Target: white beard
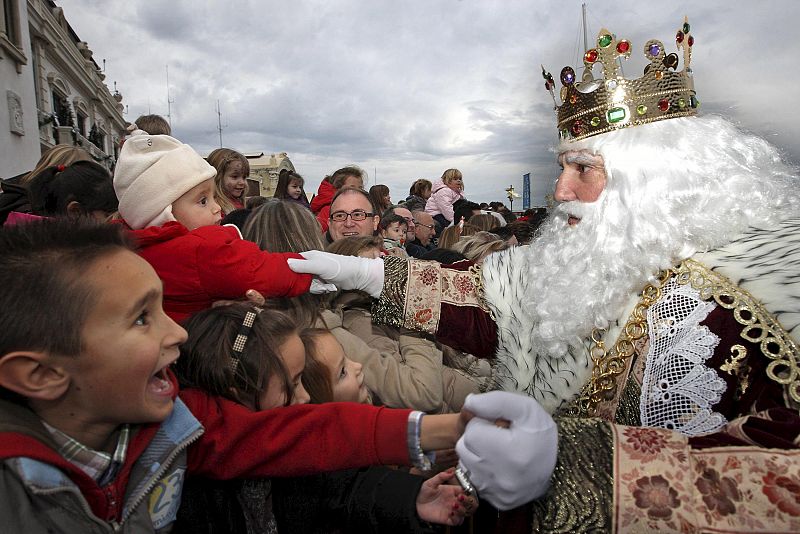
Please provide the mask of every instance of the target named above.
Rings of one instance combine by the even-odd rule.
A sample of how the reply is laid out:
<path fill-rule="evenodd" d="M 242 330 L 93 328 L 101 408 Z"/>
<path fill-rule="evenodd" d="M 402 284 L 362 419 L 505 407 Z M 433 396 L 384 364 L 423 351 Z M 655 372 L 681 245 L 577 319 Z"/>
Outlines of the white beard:
<path fill-rule="evenodd" d="M 498 367 L 502 389 L 522 391 L 532 396 L 551 412 L 578 392 L 588 378 L 591 368 L 586 340 L 595 328 L 606 328 L 618 320 L 629 300 L 662 269 L 671 266 L 674 252 L 682 247 L 678 235 L 672 240 L 661 233 L 659 241 L 666 246 L 650 248 L 648 255 L 630 246 L 625 236 L 638 227 L 615 196 L 603 193 L 596 203 L 569 202 L 558 206 L 542 229 L 541 236 L 530 245 L 491 255 L 484 262 L 484 287 L 498 323 Z M 568 215 L 578 216 L 582 219 L 576 226 L 567 226 Z"/>

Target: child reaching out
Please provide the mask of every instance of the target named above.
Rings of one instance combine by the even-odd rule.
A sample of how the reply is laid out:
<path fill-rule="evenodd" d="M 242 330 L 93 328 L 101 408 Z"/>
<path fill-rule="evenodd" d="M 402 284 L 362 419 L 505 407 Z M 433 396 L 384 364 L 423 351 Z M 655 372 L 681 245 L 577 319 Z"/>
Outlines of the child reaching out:
<path fill-rule="evenodd" d="M 377 527 L 383 532 L 413 532 L 421 530 L 420 520 L 452 525 L 460 523 L 464 515 L 475 508 L 475 500 L 464 497 L 461 487 L 443 484 L 454 477 L 448 471 L 424 482 L 421 478 L 398 471 L 375 467 L 361 470 L 350 470 L 292 479 L 250 480 L 230 482 L 190 479 L 184 491 L 184 504 L 179 512 L 178 530 L 192 532 L 209 528 L 214 531 L 268 532 L 276 523 L 278 532 L 313 532 L 336 529 L 348 532 L 368 532 Z M 310 401 L 303 382 L 306 344 L 289 315 L 273 310 L 261 310 L 245 303 L 201 311 L 187 321 L 188 341 L 183 345 L 176 371 L 183 386 L 204 389 L 244 405 L 253 410 L 267 410 Z M 332 400 L 363 402 L 367 394 L 358 364 L 348 360 L 346 379 L 338 382 Z M 336 359 L 345 357 L 334 338 L 321 329 L 329 339 L 319 338 L 321 351 L 329 351 Z"/>
<path fill-rule="evenodd" d="M 463 198 L 463 194 L 464 186 L 462 173 L 457 169 L 448 169 L 443 174 L 441 179 L 435 181 L 432 188 L 432 194 L 428 199 L 425 206 L 425 211 L 431 215 L 434 219 L 440 223 L 442 230 L 454 222 L 454 211 L 453 204 L 457 201 Z"/>
<path fill-rule="evenodd" d="M 133 231 L 142 255 L 154 268 L 164 283 L 164 309 L 171 318 L 180 323 L 193 313 L 208 308 L 215 300 L 240 299 L 250 288 L 267 297 L 295 296 L 313 289 L 311 276 L 294 272 L 287 266 L 287 258 L 302 258 L 296 254 L 262 252 L 255 244 L 242 239 L 238 229 L 233 226 L 218 226 L 222 216 L 220 207 L 215 200 L 214 177 L 218 172 L 190 147 L 169 136 L 135 131 L 123 146 L 114 174 L 114 185 L 119 201 L 119 213 Z M 372 280 L 373 292 L 379 293 L 383 278 L 380 272 L 380 281 Z M 363 277 L 358 283 L 370 284 Z"/>
<path fill-rule="evenodd" d="M 302 176 L 293 171 L 286 169 L 280 171 L 274 195 L 274 198 L 295 202 L 305 207 L 310 209 L 310 205 L 304 190 L 304 180 Z"/>
<path fill-rule="evenodd" d="M 407 258 L 408 254 L 405 250 L 406 235 L 408 227 L 408 223 L 405 218 L 392 212 L 382 217 L 379 223 L 379 229 L 380 233 L 383 238 L 383 247 L 389 254 Z"/>
<path fill-rule="evenodd" d="M 86 221 L 43 220 L 0 229 L 0 277 L 5 285 L 0 295 L 0 457 L 2 464 L 0 511 L 4 529 L 13 532 L 168 532 L 174 522 L 187 475 L 223 480 L 259 477 L 294 477 L 381 463 L 405 465 L 415 462 L 426 451 L 453 446 L 470 416 L 434 415 L 348 403 L 311 406 L 299 403 L 303 394 L 288 385 L 277 401 L 263 394 L 271 376 L 264 366 L 251 375 L 244 354 L 260 353 L 257 328 L 249 335 L 258 314 L 239 316 L 225 341 L 224 367 L 215 371 L 221 397 L 191 387 L 180 391 L 171 369 L 188 334 L 162 311 L 162 284 L 151 266 L 134 252 L 120 225 L 89 225 Z M 288 333 L 274 349 L 286 358 L 284 383 L 299 385 L 298 355 L 305 351 L 293 328 L 287 325 L 281 330 Z M 245 405 L 286 404 L 297 398 L 296 405 L 256 412 Z M 242 378 L 234 391 L 225 387 L 234 377 Z M 471 425 L 464 438 L 476 435 Z M 443 489 L 434 493 L 451 499 Z"/>

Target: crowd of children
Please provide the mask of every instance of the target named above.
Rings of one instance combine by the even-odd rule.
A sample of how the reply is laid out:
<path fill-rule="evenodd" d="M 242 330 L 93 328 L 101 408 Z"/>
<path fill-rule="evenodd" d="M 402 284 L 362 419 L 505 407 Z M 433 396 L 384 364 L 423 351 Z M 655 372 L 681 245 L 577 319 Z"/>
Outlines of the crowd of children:
<path fill-rule="evenodd" d="M 216 149 L 205 159 L 173 136 L 160 116 L 141 117 L 122 146 L 113 176 L 77 151 L 55 146 L 30 174 L 3 185 L 0 206 L 9 217 L 0 233 L 0 415 L 4 527 L 17 532 L 331 532 L 424 532 L 433 524 L 458 525 L 478 507 L 470 487 L 456 482 L 454 446 L 480 407 L 478 399 L 469 411 L 462 411 L 468 395 L 491 386 L 491 365 L 462 365 L 474 357 L 453 351 L 425 334 L 372 324 L 369 300 L 383 291 L 383 254 L 407 256 L 406 243 L 416 240 L 414 215 L 406 208 L 391 207 L 388 187 L 375 186 L 372 196 L 363 190 L 364 172 L 351 165 L 326 178 L 310 204 L 299 173 L 282 170 L 274 200 L 247 199 L 248 158 L 231 149 Z M 455 220 L 463 186 L 461 172 L 450 168 L 435 185 L 420 179 L 411 188 L 416 213 L 427 212 L 445 227 Z M 508 236 L 479 232 L 471 240 L 455 240 L 455 249 L 473 262 L 510 245 Z M 290 267 L 292 260 L 327 265 L 306 275 Z M 462 237 L 470 225 L 462 220 L 451 226 Z M 426 237 L 422 252 L 437 252 Z M 238 227 L 219 223 L 237 215 Z"/>

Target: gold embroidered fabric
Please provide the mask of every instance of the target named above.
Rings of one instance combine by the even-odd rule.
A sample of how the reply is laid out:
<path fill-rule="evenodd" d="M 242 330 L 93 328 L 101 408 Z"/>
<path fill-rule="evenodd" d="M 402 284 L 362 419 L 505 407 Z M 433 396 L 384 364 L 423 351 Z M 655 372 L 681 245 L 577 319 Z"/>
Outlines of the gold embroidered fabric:
<path fill-rule="evenodd" d="M 397 327 L 403 327 L 404 311 L 408 279 L 408 266 L 409 260 L 392 256 L 383 257 L 384 265 L 384 285 L 380 297 L 373 301 L 371 313 L 374 322 Z"/>
<path fill-rule="evenodd" d="M 609 424 L 598 419 L 557 418 L 559 445 L 557 463 L 551 481 L 551 486 L 547 494 L 531 504 L 533 513 L 532 533 L 564 533 L 609 532 L 611 528 L 610 512 L 613 508 L 612 487 L 613 460 L 612 432 Z"/>
<path fill-rule="evenodd" d="M 489 314 L 489 308 L 485 301 L 480 266 L 473 265 L 466 271 L 444 268 L 437 261 L 407 260 L 388 256 L 384 258 L 385 264 L 385 278 L 383 291 L 380 298 L 373 306 L 373 317 L 377 322 L 428 333 L 435 334 L 439 325 L 442 304 L 476 307 Z"/>
<path fill-rule="evenodd" d="M 687 259 L 676 270 L 676 282 L 683 284 L 691 283 L 692 287 L 699 291 L 702 298 L 707 299 L 713 298 L 719 306 L 733 311 L 734 318 L 743 327 L 740 335 L 743 339 L 759 345 L 762 353 L 772 361 L 767 368 L 767 377 L 784 386 L 788 401 L 796 405 L 800 402 L 800 349 L 795 341 L 764 307 L 761 303 L 746 291 L 732 283 L 728 278 L 717 272 L 713 271 L 696 261 Z"/>

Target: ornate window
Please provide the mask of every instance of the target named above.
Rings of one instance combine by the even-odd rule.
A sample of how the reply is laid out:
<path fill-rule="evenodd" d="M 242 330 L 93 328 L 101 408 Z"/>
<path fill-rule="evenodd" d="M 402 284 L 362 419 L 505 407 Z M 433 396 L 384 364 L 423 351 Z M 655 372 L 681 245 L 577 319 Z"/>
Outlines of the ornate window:
<path fill-rule="evenodd" d="M 0 11 L 0 55 L 7 56 L 16 61 L 18 73 L 21 73 L 21 65 L 28 63 L 22 47 L 19 12 L 19 0 L 0 0 L 2 7 Z"/>

